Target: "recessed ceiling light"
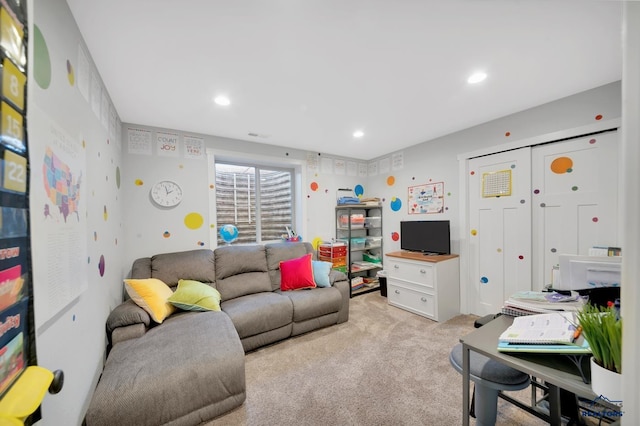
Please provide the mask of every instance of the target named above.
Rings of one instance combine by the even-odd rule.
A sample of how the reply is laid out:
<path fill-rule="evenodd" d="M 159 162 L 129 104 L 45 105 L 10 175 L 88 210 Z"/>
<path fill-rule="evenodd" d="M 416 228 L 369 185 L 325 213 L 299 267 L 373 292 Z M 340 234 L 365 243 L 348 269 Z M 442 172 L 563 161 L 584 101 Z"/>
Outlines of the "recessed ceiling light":
<path fill-rule="evenodd" d="M 353 135 L 354 138 L 362 138 L 364 136 L 364 132 L 360 130 L 358 130 L 354 132 Z"/>
<path fill-rule="evenodd" d="M 226 106 L 230 105 L 230 99 L 225 96 L 224 96 L 221 95 L 214 98 L 214 102 L 218 105 L 222 106 Z"/>
<path fill-rule="evenodd" d="M 487 78 L 487 74 L 483 72 L 476 72 L 469 77 L 467 81 L 470 84 L 475 84 L 483 81 Z"/>

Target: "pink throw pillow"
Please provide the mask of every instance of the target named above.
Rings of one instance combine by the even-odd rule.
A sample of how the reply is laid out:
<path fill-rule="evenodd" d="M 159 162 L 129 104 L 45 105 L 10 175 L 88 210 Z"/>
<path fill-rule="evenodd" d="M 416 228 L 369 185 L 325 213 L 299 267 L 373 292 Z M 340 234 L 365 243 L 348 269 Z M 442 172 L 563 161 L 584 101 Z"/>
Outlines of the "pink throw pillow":
<path fill-rule="evenodd" d="M 312 253 L 307 254 L 298 258 L 280 262 L 281 280 L 281 285 L 280 287 L 282 291 L 294 290 L 310 288 L 315 288 L 316 284 L 313 277 L 312 260 Z"/>

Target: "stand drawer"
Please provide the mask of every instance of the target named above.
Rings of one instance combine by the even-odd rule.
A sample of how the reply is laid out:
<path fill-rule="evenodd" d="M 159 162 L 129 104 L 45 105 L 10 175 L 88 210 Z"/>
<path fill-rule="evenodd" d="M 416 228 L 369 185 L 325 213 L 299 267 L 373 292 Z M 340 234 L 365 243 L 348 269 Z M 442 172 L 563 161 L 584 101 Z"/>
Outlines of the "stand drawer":
<path fill-rule="evenodd" d="M 387 290 L 388 303 L 395 306 L 412 312 L 431 319 L 435 319 L 435 303 L 436 303 L 434 295 L 420 292 L 403 286 L 395 282 L 393 282 L 388 284 L 388 292 Z"/>
<path fill-rule="evenodd" d="M 434 289 L 435 285 L 434 275 L 434 271 L 431 265 L 424 263 L 414 263 L 399 261 L 394 259 L 390 259 L 387 261 L 388 265 L 389 277 L 405 281 L 408 281 L 423 285 L 430 289 Z"/>

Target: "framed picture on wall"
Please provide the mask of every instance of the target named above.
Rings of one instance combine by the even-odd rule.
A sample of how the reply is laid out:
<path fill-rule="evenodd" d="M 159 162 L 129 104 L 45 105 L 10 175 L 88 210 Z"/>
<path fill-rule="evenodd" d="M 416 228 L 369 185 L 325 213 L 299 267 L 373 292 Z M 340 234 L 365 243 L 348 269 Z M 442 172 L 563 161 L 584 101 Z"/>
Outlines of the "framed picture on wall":
<path fill-rule="evenodd" d="M 444 182 L 435 182 L 421 185 L 412 186 L 408 188 L 408 206 L 409 214 L 429 214 L 444 213 Z"/>

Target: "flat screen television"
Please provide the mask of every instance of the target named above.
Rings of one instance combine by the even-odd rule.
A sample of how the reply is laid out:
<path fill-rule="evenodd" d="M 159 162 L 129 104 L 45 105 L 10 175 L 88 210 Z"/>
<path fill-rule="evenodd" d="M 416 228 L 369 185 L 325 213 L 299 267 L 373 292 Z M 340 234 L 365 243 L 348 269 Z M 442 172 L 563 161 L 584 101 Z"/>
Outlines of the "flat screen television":
<path fill-rule="evenodd" d="M 418 252 L 431 255 L 437 255 L 450 254 L 450 220 L 436 220 L 432 221 L 400 221 L 400 235 L 401 249 L 404 250 Z"/>

